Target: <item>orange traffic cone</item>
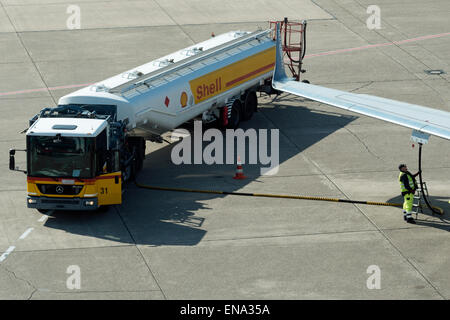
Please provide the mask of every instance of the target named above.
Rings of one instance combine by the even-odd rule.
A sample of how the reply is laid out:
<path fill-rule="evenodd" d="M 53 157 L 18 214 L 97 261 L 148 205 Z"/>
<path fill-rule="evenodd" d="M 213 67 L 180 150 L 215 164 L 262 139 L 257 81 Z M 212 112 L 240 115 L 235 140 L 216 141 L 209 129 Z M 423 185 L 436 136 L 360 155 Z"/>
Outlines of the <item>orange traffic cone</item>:
<path fill-rule="evenodd" d="M 238 157 L 237 164 L 236 175 L 232 178 L 235 179 L 246 179 L 246 176 L 244 176 L 242 165 L 240 158 L 241 157 Z"/>

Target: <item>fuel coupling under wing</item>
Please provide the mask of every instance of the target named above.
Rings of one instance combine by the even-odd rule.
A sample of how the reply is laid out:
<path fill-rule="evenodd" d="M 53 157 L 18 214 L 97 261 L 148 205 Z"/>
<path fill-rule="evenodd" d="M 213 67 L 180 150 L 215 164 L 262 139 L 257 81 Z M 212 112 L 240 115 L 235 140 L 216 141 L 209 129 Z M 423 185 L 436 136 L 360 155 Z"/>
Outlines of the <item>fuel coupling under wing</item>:
<path fill-rule="evenodd" d="M 445 111 L 398 101 L 365 94 L 357 94 L 304 83 L 293 80 L 287 76 L 284 69 L 283 56 L 281 45 L 279 25 L 277 25 L 276 63 L 272 83 L 274 89 L 303 97 L 350 111 L 372 117 L 417 130 L 418 131 L 450 140 L 450 113 Z"/>

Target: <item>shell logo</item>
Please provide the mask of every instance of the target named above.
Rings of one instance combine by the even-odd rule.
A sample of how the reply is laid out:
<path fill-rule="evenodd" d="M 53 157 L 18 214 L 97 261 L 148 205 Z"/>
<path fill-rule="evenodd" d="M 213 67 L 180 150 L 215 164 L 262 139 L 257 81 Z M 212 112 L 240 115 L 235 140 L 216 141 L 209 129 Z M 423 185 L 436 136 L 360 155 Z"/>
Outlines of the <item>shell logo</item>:
<path fill-rule="evenodd" d="M 182 92 L 180 99 L 180 103 L 182 107 L 182 108 L 186 107 L 188 99 L 187 93 L 186 92 Z"/>

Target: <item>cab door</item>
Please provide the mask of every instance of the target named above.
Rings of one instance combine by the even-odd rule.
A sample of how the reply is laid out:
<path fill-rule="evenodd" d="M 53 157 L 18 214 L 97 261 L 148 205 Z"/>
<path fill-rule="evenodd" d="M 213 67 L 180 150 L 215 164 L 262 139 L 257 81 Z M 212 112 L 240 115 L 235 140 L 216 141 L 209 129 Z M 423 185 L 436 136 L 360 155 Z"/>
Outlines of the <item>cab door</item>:
<path fill-rule="evenodd" d="M 106 174 L 101 175 L 96 178 L 96 182 L 98 195 L 98 205 L 104 205 L 121 204 L 122 200 L 121 171 L 117 172 Z"/>

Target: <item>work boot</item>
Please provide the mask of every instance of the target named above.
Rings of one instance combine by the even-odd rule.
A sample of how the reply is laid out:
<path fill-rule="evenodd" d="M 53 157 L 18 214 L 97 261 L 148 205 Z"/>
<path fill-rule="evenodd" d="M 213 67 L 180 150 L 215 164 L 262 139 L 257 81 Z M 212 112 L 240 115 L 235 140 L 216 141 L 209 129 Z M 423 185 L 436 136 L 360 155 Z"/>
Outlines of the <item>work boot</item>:
<path fill-rule="evenodd" d="M 415 220 L 413 218 L 411 213 L 409 212 L 408 212 L 404 215 L 404 219 L 407 223 L 416 224 Z"/>

